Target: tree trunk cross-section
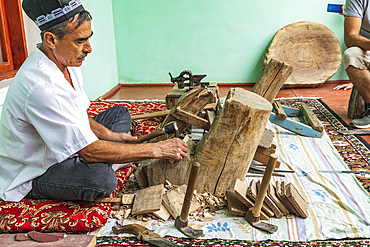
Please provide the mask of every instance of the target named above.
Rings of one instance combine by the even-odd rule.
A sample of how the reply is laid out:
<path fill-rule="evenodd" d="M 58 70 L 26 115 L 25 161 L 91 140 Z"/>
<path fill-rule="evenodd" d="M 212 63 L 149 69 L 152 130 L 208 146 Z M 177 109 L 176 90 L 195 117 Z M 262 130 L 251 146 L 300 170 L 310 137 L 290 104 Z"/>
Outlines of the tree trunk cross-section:
<path fill-rule="evenodd" d="M 314 87 L 322 84 L 336 73 L 340 67 L 342 58 L 340 44 L 337 38 L 333 32 L 325 26 L 317 23 L 304 21 L 291 24 L 284 27 L 278 30 L 269 46 L 262 65 L 266 66 L 271 58 L 284 62 L 294 67 L 294 70 L 285 83 L 283 87 Z"/>

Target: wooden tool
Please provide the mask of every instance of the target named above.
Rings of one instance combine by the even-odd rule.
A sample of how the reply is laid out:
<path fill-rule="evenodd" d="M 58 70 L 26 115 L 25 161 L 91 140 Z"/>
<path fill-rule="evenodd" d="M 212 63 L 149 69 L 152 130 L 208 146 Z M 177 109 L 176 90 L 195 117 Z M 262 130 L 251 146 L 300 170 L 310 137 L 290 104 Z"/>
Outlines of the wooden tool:
<path fill-rule="evenodd" d="M 304 116 L 309 125 L 303 124 L 289 119 L 285 119 L 280 117 L 275 113 L 271 113 L 270 118 L 269 117 L 270 122 L 280 126 L 293 132 L 300 135 L 310 137 L 317 138 L 321 138 L 323 133 L 323 126 L 319 120 L 312 111 L 307 105 L 300 105 L 302 106 L 298 109 L 289 108 L 289 112 L 285 112 L 287 116 L 293 117 L 298 116 Z M 286 107 L 282 107 L 285 111 Z"/>
<path fill-rule="evenodd" d="M 246 214 L 245 218 L 251 226 L 266 232 L 273 233 L 277 231 L 278 227 L 274 225 L 263 222 L 261 222 L 260 218 L 260 214 L 263 202 L 266 195 L 271 178 L 277 159 L 278 158 L 276 154 L 271 154 L 270 157 L 269 161 L 266 167 L 266 170 L 263 177 L 259 192 L 258 193 L 255 203 L 254 207 L 249 209 Z"/>
<path fill-rule="evenodd" d="M 193 196 L 195 184 L 199 173 L 200 166 L 199 162 L 195 162 L 192 167 L 186 192 L 180 216 L 177 217 L 175 221 L 175 227 L 181 232 L 187 236 L 193 238 L 198 238 L 203 234 L 203 230 L 195 229 L 189 226 L 187 221 L 190 208 L 191 202 Z"/>

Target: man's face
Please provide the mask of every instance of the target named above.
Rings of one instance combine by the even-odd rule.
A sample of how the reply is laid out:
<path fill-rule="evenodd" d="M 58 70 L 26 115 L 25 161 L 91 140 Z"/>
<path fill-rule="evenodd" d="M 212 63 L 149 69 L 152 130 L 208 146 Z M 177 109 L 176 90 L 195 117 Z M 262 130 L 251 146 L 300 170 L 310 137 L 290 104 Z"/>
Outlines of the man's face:
<path fill-rule="evenodd" d="M 91 25 L 91 21 L 89 20 L 83 23 L 71 33 L 64 35 L 63 40 L 57 39 L 55 41 L 55 49 L 53 49 L 53 53 L 56 60 L 59 65 L 66 67 L 70 66 L 74 67 L 78 67 L 82 65 L 82 63 L 87 55 L 93 51 L 90 44 L 89 39 L 92 35 Z M 72 22 L 68 23 L 67 27 L 68 27 L 72 30 L 77 24 L 77 20 Z"/>

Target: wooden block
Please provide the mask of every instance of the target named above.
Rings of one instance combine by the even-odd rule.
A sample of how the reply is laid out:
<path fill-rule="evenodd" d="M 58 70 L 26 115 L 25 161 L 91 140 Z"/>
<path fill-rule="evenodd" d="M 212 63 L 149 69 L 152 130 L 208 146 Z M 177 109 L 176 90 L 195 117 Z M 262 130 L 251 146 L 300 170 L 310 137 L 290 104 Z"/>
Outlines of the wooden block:
<path fill-rule="evenodd" d="M 237 179 L 234 189 L 234 193 L 237 199 L 238 199 L 248 208 L 253 208 L 254 206 L 254 202 L 250 199 L 246 197 L 246 193 L 248 188 L 245 182 L 240 181 L 242 180 Z M 261 211 L 260 214 L 261 219 L 264 220 L 268 220 L 269 218 L 269 217 L 265 212 Z"/>
<path fill-rule="evenodd" d="M 135 194 L 124 194 L 122 197 L 122 204 L 126 205 L 130 205 L 133 204 L 135 196 Z"/>
<path fill-rule="evenodd" d="M 287 198 L 291 203 L 298 213 L 298 216 L 302 217 L 304 219 L 308 217 L 308 213 L 307 212 L 308 208 L 308 204 L 301 195 L 298 191 L 294 186 L 294 185 L 290 183 L 286 187 L 286 194 Z"/>
<path fill-rule="evenodd" d="M 294 68 L 290 66 L 274 59 L 271 59 L 264 71 L 264 72 L 259 79 L 251 91 L 259 95 L 260 95 L 266 99 L 271 103 L 273 102 L 278 92 L 290 75 Z"/>
<path fill-rule="evenodd" d="M 164 185 L 160 183 L 160 185 L 148 187 L 149 188 L 142 189 L 136 192 L 136 195 L 135 200 L 133 205 L 132 214 L 135 215 L 149 213 L 155 212 L 160 210 L 162 201 L 162 197 L 164 189 Z"/>
<path fill-rule="evenodd" d="M 306 120 L 311 127 L 315 130 L 321 132 L 323 132 L 324 128 L 322 124 L 318 118 L 316 116 L 308 105 L 302 104 L 300 107 L 300 111 L 303 113 L 306 118 Z"/>
<path fill-rule="evenodd" d="M 283 108 L 282 107 L 280 102 L 278 101 L 274 101 L 273 104 L 272 104 L 275 111 L 275 114 L 279 117 L 283 119 L 286 119 L 287 117 L 287 115 L 285 113 Z"/>
<path fill-rule="evenodd" d="M 254 203 L 257 197 L 257 184 L 255 180 L 252 180 L 250 183 L 250 184 L 247 191 L 247 195 Z M 268 216 L 273 217 L 274 215 L 274 213 L 268 205 L 264 202 L 262 205 L 262 211 L 264 211 Z"/>
<path fill-rule="evenodd" d="M 265 128 L 265 129 L 262 136 L 258 146 L 266 148 L 268 148 L 272 145 L 271 144 L 273 141 L 275 134 L 275 132 L 267 128 Z"/>
<path fill-rule="evenodd" d="M 290 202 L 287 198 L 285 192 L 285 182 L 282 182 L 276 181 L 276 192 L 277 196 L 279 199 L 288 210 L 289 212 L 289 214 L 294 214 L 298 216 L 298 214 L 294 207 L 292 206 Z"/>
<path fill-rule="evenodd" d="M 187 187 L 187 185 L 182 185 L 182 186 L 174 190 L 168 191 L 164 194 L 163 199 L 163 203 L 165 207 L 174 219 L 176 219 L 176 217 L 180 215 L 185 196 L 185 192 Z M 189 213 L 195 212 L 196 211 L 201 207 L 200 203 L 193 198 L 192 203 L 191 202 Z"/>
<path fill-rule="evenodd" d="M 239 200 L 235 195 L 235 194 L 234 190 L 227 190 L 226 195 L 227 199 L 228 209 L 231 215 L 240 216 L 245 216 L 246 213 L 248 209 L 246 205 Z"/>
<path fill-rule="evenodd" d="M 147 174 L 147 166 L 141 166 L 135 173 L 135 178 L 137 182 L 140 187 L 145 187 L 149 185 Z"/>
<path fill-rule="evenodd" d="M 162 202 L 160 210 L 158 211 L 153 212 L 153 214 L 164 221 L 167 221 L 170 216 L 171 216 L 170 214 L 163 204 L 163 202 Z"/>
<path fill-rule="evenodd" d="M 280 210 L 284 216 L 288 215 L 289 213 L 289 211 L 280 200 L 277 196 L 276 194 L 275 187 L 271 182 L 270 184 L 267 193 L 267 195 L 275 204 Z"/>
<path fill-rule="evenodd" d="M 256 152 L 253 159 L 254 160 L 261 163 L 265 165 L 267 165 L 268 159 L 269 159 L 269 155 L 264 154 L 262 153 Z M 281 163 L 280 161 L 277 161 L 275 167 L 278 168 L 280 167 Z"/>
<path fill-rule="evenodd" d="M 73 247 L 74 246 L 88 247 L 92 247 L 96 245 L 96 236 L 92 235 L 90 235 L 68 234 L 67 237 L 55 242 L 42 243 L 31 240 L 23 241 L 16 241 L 15 238 L 16 234 L 3 234 L 0 236 L 0 240 L 1 246 L 12 247 L 22 247 L 20 246 L 34 247 L 43 246 L 41 247 L 69 246 Z"/>
<path fill-rule="evenodd" d="M 120 198 L 102 198 L 95 200 L 94 201 L 94 202 L 99 203 L 120 203 L 126 205 L 134 204 L 133 203 L 133 199 L 134 201 L 135 194 L 125 194 Z"/>
<path fill-rule="evenodd" d="M 266 203 L 266 204 L 273 212 L 275 216 L 275 217 L 279 219 L 283 217 L 283 215 L 279 208 L 277 206 L 271 199 L 266 193 L 266 195 L 264 199 L 264 203 Z M 257 187 L 258 191 L 260 190 L 260 186 L 261 184 L 259 180 L 257 183 Z"/>

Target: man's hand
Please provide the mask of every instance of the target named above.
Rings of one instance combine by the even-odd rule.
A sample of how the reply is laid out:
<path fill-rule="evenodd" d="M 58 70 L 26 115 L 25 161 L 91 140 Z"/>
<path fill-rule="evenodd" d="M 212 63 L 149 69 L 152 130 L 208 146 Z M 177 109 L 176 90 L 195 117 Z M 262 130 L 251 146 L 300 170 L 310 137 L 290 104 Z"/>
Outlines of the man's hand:
<path fill-rule="evenodd" d="M 349 84 L 345 84 L 339 85 L 333 88 L 333 90 L 338 90 L 343 89 L 345 91 L 351 89 L 352 89 L 353 85 L 352 83 L 347 83 Z"/>
<path fill-rule="evenodd" d="M 180 160 L 187 155 L 188 150 L 187 148 L 187 144 L 183 141 L 177 138 L 173 138 L 168 140 L 167 140 L 156 143 L 156 150 L 155 148 L 154 154 L 155 158 L 162 159 Z"/>

